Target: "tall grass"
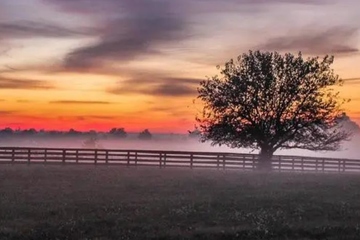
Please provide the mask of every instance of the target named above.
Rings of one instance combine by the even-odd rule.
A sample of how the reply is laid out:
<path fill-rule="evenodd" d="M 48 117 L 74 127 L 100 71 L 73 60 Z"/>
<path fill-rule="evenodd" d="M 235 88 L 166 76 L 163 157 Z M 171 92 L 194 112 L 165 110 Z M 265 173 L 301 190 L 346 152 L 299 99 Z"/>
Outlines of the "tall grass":
<path fill-rule="evenodd" d="M 360 239 L 360 175 L 318 174 L 300 174 L 276 173 L 265 175 L 232 171 L 163 169 L 129 168 L 98 166 L 17 166 L 1 165 L 0 170 L 0 239 L 103 239 L 281 239 Z"/>

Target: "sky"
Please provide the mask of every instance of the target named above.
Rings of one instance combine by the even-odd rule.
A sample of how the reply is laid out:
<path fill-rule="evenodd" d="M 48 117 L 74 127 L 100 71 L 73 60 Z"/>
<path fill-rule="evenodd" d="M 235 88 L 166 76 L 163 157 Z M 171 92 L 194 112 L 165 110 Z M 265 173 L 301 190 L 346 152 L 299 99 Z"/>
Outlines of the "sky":
<path fill-rule="evenodd" d="M 0 0 L 0 127 L 67 130 L 71 128 L 84 131 L 92 129 L 106 131 L 113 127 L 123 127 L 128 131 L 140 131 L 146 128 L 153 132 L 165 132 L 184 133 L 194 128 L 196 114 L 200 112 L 196 91 L 200 81 L 219 73 L 217 66 L 249 50 L 260 50 L 296 53 L 301 50 L 305 56 L 323 56 L 327 54 L 335 56 L 334 70 L 346 83 L 339 89 L 343 97 L 353 99 L 344 108 L 353 121 L 360 123 L 360 13 L 360 1 L 356 0 Z"/>

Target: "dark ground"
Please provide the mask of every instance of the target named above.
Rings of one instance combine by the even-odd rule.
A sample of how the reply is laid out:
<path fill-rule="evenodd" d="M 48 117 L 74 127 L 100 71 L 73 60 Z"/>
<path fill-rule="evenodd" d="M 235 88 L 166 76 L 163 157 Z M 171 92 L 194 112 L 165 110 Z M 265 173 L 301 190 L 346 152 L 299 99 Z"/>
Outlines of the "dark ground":
<path fill-rule="evenodd" d="M 231 171 L 196 170 L 182 169 L 129 168 L 98 166 L 46 166 L 0 165 L 0 239 L 32 239 L 36 240 L 53 239 L 170 239 L 309 239 L 360 239 L 360 175 L 272 173 L 266 176 L 260 174 Z"/>

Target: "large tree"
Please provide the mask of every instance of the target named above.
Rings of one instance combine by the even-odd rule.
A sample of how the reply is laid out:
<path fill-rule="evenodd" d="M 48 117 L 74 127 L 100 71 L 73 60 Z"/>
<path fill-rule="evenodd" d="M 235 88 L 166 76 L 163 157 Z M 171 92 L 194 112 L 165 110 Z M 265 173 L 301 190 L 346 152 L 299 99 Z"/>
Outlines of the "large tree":
<path fill-rule="evenodd" d="M 295 148 L 311 150 L 335 150 L 339 149 L 341 141 L 348 139 L 350 134 L 341 128 L 338 120 L 343 114 L 342 106 L 347 100 L 340 98 L 334 86 L 341 85 L 342 81 L 334 72 L 331 67 L 334 57 L 326 56 L 322 59 L 315 57 L 304 59 L 301 53 L 294 55 L 289 53 L 282 55 L 276 52 L 250 51 L 238 57 L 237 61 L 229 60 L 221 70 L 221 77 L 215 76 L 202 82 L 198 90 L 198 98 L 202 100 L 203 106 L 202 116 L 197 118 L 203 141 L 211 140 L 213 145 L 222 144 L 235 148 L 245 147 L 260 150 L 258 168 L 262 170 L 270 170 L 273 153 L 279 149 L 290 149 Z"/>

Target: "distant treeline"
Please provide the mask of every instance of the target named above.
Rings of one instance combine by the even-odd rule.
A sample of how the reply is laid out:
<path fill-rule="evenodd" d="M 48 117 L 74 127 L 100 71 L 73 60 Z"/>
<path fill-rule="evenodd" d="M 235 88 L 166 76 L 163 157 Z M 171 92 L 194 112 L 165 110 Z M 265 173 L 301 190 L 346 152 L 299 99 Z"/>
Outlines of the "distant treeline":
<path fill-rule="evenodd" d="M 112 128 L 107 132 L 103 132 L 94 130 L 86 131 L 80 131 L 73 129 L 69 129 L 68 131 L 50 130 L 37 130 L 33 128 L 27 129 L 14 129 L 7 127 L 8 128 L 0 129 L 0 135 L 3 136 L 13 136 L 15 135 L 32 136 L 36 135 L 41 136 L 39 135 L 46 136 L 88 136 L 105 135 L 112 136 L 120 138 L 126 138 L 128 135 L 124 128 Z M 146 129 L 139 133 L 139 138 L 149 139 L 152 135 L 148 129 Z"/>
<path fill-rule="evenodd" d="M 21 136 L 25 137 L 26 136 L 63 137 L 67 136 L 68 137 L 78 137 L 82 136 L 91 137 L 99 137 L 101 136 L 106 137 L 123 138 L 127 138 L 129 134 L 124 128 L 111 128 L 109 131 L 105 132 L 92 130 L 88 131 L 78 131 L 74 129 L 69 129 L 68 131 L 48 130 L 37 130 L 33 128 L 27 129 L 13 129 L 8 127 L 0 130 L 0 136 L 3 137 L 9 136 L 10 137 Z M 152 139 L 153 135 L 148 129 L 146 129 L 138 133 L 129 133 L 132 135 L 136 135 L 140 139 L 147 140 Z M 195 137 L 200 134 L 196 131 L 189 132 L 189 137 Z"/>

